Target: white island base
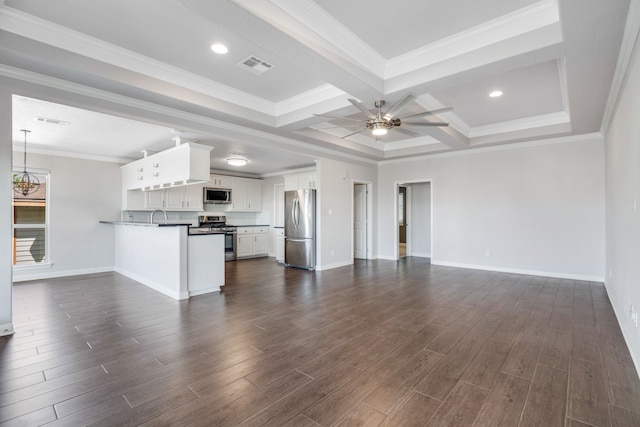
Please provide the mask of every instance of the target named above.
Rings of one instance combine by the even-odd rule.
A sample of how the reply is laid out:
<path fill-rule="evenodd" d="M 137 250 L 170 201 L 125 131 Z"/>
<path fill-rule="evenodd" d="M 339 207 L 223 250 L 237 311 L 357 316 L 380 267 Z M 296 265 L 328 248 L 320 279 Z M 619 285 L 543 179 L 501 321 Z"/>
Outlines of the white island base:
<path fill-rule="evenodd" d="M 116 249 L 115 260 L 115 270 L 120 273 L 172 298 L 179 300 L 187 299 L 191 296 L 220 291 L 220 287 L 224 285 L 224 234 L 213 234 L 188 236 L 188 226 L 141 226 L 137 224 L 116 223 L 115 236 Z"/>

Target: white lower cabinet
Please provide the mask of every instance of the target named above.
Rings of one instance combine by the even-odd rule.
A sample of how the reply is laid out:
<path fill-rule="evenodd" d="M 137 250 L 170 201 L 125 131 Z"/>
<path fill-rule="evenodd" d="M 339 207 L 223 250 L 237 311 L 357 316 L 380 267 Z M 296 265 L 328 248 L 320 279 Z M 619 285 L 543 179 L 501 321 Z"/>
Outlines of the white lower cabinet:
<path fill-rule="evenodd" d="M 236 241 L 236 252 L 237 258 L 245 258 L 267 256 L 268 254 L 268 227 L 238 227 Z"/>
<path fill-rule="evenodd" d="M 275 239 L 275 253 L 276 261 L 282 263 L 284 262 L 285 250 L 284 228 L 277 228 L 274 229 Z"/>

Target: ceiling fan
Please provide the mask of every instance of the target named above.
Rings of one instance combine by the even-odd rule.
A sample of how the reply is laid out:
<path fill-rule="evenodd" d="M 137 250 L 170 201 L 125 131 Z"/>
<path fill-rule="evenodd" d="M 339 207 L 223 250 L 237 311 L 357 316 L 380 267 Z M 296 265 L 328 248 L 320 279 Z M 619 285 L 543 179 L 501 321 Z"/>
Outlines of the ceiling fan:
<path fill-rule="evenodd" d="M 341 128 L 354 127 L 361 127 L 356 131 L 341 137 L 344 138 L 368 130 L 377 138 L 387 133 L 387 131 L 391 129 L 412 136 L 421 136 L 414 132 L 401 128 L 401 126 L 448 126 L 447 122 L 408 121 L 405 119 L 411 119 L 433 115 L 449 111 L 454 108 L 448 107 L 409 115 L 401 118 L 396 116 L 406 105 L 415 100 L 416 96 L 408 94 L 400 100 L 385 113 L 382 110 L 385 104 L 384 100 L 375 101 L 374 105 L 378 112 L 375 114 L 368 110 L 361 102 L 354 99 L 348 99 L 351 103 L 365 114 L 366 119 L 355 119 L 344 117 L 321 114 L 315 114 L 313 115 L 358 122 L 351 125 L 340 126 Z"/>

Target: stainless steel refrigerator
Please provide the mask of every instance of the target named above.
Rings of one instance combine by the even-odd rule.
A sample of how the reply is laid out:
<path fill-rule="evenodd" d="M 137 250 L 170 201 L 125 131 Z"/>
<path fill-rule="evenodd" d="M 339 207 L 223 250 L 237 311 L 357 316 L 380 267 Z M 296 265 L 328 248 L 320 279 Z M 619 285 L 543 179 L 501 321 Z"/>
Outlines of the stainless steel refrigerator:
<path fill-rule="evenodd" d="M 316 190 L 312 189 L 285 191 L 285 266 L 305 268 L 311 270 L 315 269 L 316 260 L 315 251 L 315 236 L 316 232 L 315 228 L 316 216 Z"/>

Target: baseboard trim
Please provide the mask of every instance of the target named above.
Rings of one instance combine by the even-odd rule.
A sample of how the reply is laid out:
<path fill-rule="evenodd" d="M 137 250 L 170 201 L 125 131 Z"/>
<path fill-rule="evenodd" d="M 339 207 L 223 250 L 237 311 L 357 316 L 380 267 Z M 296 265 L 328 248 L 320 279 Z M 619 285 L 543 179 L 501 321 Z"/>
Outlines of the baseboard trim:
<path fill-rule="evenodd" d="M 431 256 L 431 254 L 429 253 L 417 253 L 415 252 L 410 255 L 406 255 L 412 257 L 430 258 Z"/>
<path fill-rule="evenodd" d="M 320 266 L 316 266 L 316 271 L 323 271 L 346 266 L 354 264 L 353 263 L 352 259 L 351 261 L 346 261 Z"/>
<path fill-rule="evenodd" d="M 3 324 L 0 324 L 0 336 L 4 336 L 13 335 L 15 332 L 14 325 L 11 323 L 7 323 Z"/>
<path fill-rule="evenodd" d="M 176 300 L 184 300 L 189 298 L 189 292 L 179 292 L 171 290 L 155 282 L 131 272 L 117 267 L 115 267 L 114 271 L 125 276 L 142 284 L 154 290 L 172 298 Z"/>
<path fill-rule="evenodd" d="M 617 321 L 623 336 L 625 343 L 630 354 L 636 370 L 637 375 L 640 377 L 640 356 L 634 352 L 634 348 L 630 344 L 631 342 L 626 331 L 622 326 L 624 324 L 620 319 L 626 319 L 626 317 L 621 317 L 619 312 L 616 307 L 616 305 L 612 303 L 611 305 L 613 309 Z M 613 298 L 613 294 L 610 289 L 606 281 L 604 283 L 606 291 L 610 301 L 617 301 L 617 299 Z M 626 309 L 622 311 L 626 313 Z"/>
<path fill-rule="evenodd" d="M 101 267 L 86 269 L 71 270 L 51 271 L 49 270 L 41 272 L 36 272 L 25 274 L 20 274 L 16 276 L 15 272 L 12 279 L 13 283 L 26 281 L 48 279 L 62 277 L 101 273 L 110 272 L 114 272 L 114 267 L 110 266 L 108 267 Z"/>
<path fill-rule="evenodd" d="M 431 264 L 435 265 L 478 270 L 501 272 L 537 276 L 585 281 L 604 283 L 604 277 L 598 276 L 590 276 L 566 273 L 552 272 L 543 271 L 500 267 L 481 265 L 468 264 L 451 262 L 436 260 L 431 259 Z"/>
<path fill-rule="evenodd" d="M 197 296 L 210 293 L 220 292 L 220 287 L 213 287 L 211 288 L 203 289 L 195 291 L 190 291 L 189 293 L 189 297 Z"/>

